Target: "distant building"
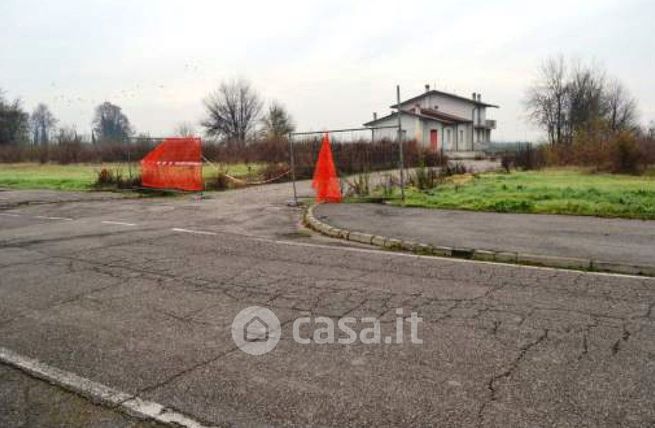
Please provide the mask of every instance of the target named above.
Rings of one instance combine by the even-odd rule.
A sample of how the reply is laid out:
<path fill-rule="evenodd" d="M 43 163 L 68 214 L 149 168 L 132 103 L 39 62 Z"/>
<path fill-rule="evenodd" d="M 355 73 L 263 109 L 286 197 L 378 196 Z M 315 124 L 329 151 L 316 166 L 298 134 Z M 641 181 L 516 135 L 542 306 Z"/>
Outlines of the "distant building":
<path fill-rule="evenodd" d="M 401 102 L 400 106 L 401 114 L 401 124 L 405 140 L 415 139 L 418 143 L 435 151 L 442 151 L 448 153 L 457 153 L 461 155 L 474 154 L 485 149 L 491 139 L 491 131 L 496 128 L 496 121 L 487 119 L 487 108 L 498 108 L 498 106 L 481 101 L 481 95 L 474 92 L 470 98 L 431 89 L 427 84 L 425 93 Z M 373 120 L 363 125 L 367 127 L 394 126 L 398 124 L 397 113 L 378 118 L 375 112 Z M 375 138 L 395 138 L 396 129 L 381 129 L 373 131 Z M 390 107 L 396 109 L 396 105 Z"/>

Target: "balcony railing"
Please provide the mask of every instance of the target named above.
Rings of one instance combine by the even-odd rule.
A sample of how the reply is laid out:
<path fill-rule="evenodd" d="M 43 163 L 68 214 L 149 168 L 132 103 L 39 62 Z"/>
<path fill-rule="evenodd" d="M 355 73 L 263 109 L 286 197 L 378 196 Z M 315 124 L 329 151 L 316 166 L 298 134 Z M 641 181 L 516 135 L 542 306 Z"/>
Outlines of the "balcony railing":
<path fill-rule="evenodd" d="M 480 122 L 475 124 L 476 128 L 496 129 L 496 120 L 492 120 L 486 119 L 488 120 L 480 121 Z"/>

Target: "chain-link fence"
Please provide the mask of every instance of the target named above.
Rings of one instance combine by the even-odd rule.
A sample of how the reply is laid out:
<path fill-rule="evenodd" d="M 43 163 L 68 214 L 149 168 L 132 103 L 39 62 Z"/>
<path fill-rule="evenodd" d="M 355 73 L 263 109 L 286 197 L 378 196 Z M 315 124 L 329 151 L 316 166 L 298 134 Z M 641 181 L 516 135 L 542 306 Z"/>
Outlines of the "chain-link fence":
<path fill-rule="evenodd" d="M 299 198 L 310 198 L 315 196 L 303 186 L 299 194 L 296 181 L 312 179 L 324 135 L 329 135 L 335 167 L 340 180 L 342 195 L 347 198 L 354 199 L 382 200 L 399 198 L 404 199 L 405 185 L 414 185 L 426 174 L 436 175 L 441 171 L 448 161 L 441 151 L 420 144 L 415 140 L 398 139 L 399 131 L 397 125 L 385 127 L 330 130 L 315 132 L 292 133 L 289 137 L 291 176 L 293 183 L 294 200 L 296 204 Z"/>
<path fill-rule="evenodd" d="M 391 187 L 399 187 L 401 179 L 401 153 L 397 126 L 343 129 L 314 132 L 292 133 L 289 137 L 292 175 L 295 190 L 295 180 L 306 180 L 312 178 L 324 135 L 329 135 L 331 144 L 334 163 L 341 183 L 342 194 L 347 197 L 362 198 L 372 197 L 375 190 L 383 186 L 389 187 L 386 196 L 391 197 Z M 295 191 L 294 199 L 312 196 L 308 194 L 299 194 Z"/>

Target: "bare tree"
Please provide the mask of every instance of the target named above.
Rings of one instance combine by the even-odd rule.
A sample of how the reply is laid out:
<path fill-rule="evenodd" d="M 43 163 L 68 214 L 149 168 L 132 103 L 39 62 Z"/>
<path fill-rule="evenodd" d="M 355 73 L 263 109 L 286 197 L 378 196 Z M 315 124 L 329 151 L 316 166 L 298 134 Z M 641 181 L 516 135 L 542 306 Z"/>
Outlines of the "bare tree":
<path fill-rule="evenodd" d="M 578 63 L 572 67 L 567 94 L 569 98 L 568 127 L 568 142 L 572 141 L 573 133 L 577 131 L 587 131 L 596 125 L 598 121 L 603 119 L 606 113 L 604 100 L 605 82 L 606 82 L 605 73 L 601 68 L 594 65 L 585 66 Z"/>
<path fill-rule="evenodd" d="M 262 134 L 267 138 L 278 140 L 286 137 L 291 132 L 295 131 L 295 125 L 290 115 L 282 105 L 274 101 L 269 107 L 267 112 L 262 121 Z"/>
<path fill-rule="evenodd" d="M 0 90 L 0 145 L 16 144 L 20 144 L 28 141 L 29 121 L 29 114 L 25 112 L 22 108 L 20 100 L 16 99 L 12 102 L 5 100 L 2 90 Z"/>
<path fill-rule="evenodd" d="M 637 101 L 631 96 L 627 90 L 619 81 L 615 79 L 608 86 L 605 94 L 606 114 L 608 125 L 612 131 L 618 131 L 633 130 L 638 126 L 637 121 Z"/>
<path fill-rule="evenodd" d="M 131 135 L 133 131 L 129 121 L 125 114 L 123 114 L 120 107 L 109 102 L 105 102 L 96 107 L 95 114 L 93 121 L 94 130 L 94 136 L 96 136 L 101 140 L 105 140 L 122 141 Z"/>
<path fill-rule="evenodd" d="M 568 66 L 562 56 L 547 59 L 540 68 L 539 81 L 528 89 L 526 104 L 530 119 L 546 131 L 551 144 L 572 143 L 576 134 L 590 134 L 602 129 L 608 129 L 612 131 L 636 130 L 637 104 L 622 84 L 615 79 L 608 82 L 604 69 L 592 63 L 588 65 L 573 60 Z"/>
<path fill-rule="evenodd" d="M 258 94 L 246 80 L 240 79 L 221 84 L 219 88 L 204 100 L 207 116 L 201 123 L 208 136 L 221 138 L 230 143 L 234 143 L 244 145 L 248 136 L 252 135 L 261 113 L 262 103 Z"/>
<path fill-rule="evenodd" d="M 39 103 L 32 113 L 30 119 L 30 123 L 32 131 L 34 145 L 42 145 L 44 146 L 48 144 L 51 137 L 54 133 L 57 120 L 46 105 L 43 103 Z"/>
<path fill-rule="evenodd" d="M 180 122 L 176 127 L 174 131 L 174 135 L 181 137 L 192 137 L 196 135 L 196 131 L 192 124 L 188 122 Z"/>
<path fill-rule="evenodd" d="M 529 88 L 525 103 L 529 113 L 529 117 L 532 122 L 546 129 L 550 144 L 562 143 L 566 124 L 566 115 L 568 108 L 567 68 L 563 56 L 549 58 L 540 66 L 538 81 Z"/>

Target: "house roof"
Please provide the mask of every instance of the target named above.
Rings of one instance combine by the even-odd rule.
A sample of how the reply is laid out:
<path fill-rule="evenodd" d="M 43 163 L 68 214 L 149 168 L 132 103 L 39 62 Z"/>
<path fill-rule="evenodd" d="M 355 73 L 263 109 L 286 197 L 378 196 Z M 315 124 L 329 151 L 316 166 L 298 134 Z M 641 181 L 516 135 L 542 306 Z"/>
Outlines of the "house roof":
<path fill-rule="evenodd" d="M 454 115 L 442 112 L 438 110 L 434 109 L 424 108 L 420 108 L 420 115 L 432 117 L 440 120 L 441 121 L 447 121 L 455 123 L 469 123 L 473 121 L 470 119 L 464 118 Z"/>
<path fill-rule="evenodd" d="M 402 110 L 402 114 L 410 116 L 422 118 L 422 119 L 435 121 L 449 125 L 452 125 L 462 123 L 468 123 L 473 122 L 469 119 L 468 119 L 453 115 L 444 113 L 433 109 L 420 109 L 420 112 L 417 112 L 409 110 Z M 363 124 L 368 127 L 373 126 L 381 122 L 397 116 L 398 113 L 394 112 L 388 115 Z"/>
<path fill-rule="evenodd" d="M 448 97 L 459 100 L 468 102 L 475 105 L 480 106 L 494 108 L 499 108 L 499 106 L 482 102 L 475 101 L 471 98 L 469 98 L 441 91 L 435 90 L 431 90 L 414 97 L 404 101 L 401 101 L 401 105 L 414 102 L 427 96 L 432 95 L 439 95 Z M 397 104 L 395 104 L 390 107 L 393 108 L 397 108 Z"/>
<path fill-rule="evenodd" d="M 365 123 L 362 125 L 368 127 L 373 126 L 379 123 L 392 118 L 397 117 L 397 113 L 393 111 L 393 113 Z M 403 114 L 410 115 L 408 116 L 420 117 L 420 115 L 407 111 L 403 110 Z M 432 120 L 436 120 L 438 119 L 434 119 Z"/>

